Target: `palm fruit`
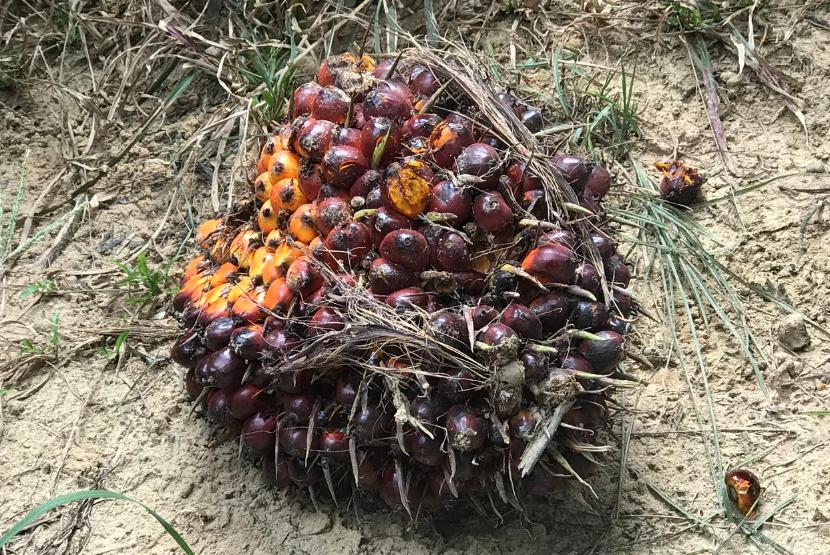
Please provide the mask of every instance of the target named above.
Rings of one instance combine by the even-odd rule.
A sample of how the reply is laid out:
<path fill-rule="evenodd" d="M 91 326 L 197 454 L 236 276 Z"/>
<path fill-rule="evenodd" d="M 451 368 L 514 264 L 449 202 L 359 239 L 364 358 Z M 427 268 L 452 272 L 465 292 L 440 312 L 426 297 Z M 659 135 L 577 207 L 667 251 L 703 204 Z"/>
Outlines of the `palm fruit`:
<path fill-rule="evenodd" d="M 301 84 L 294 92 L 290 118 L 268 139 L 259 156 L 251 193 L 239 200 L 232 213 L 205 221 L 196 231 L 197 255 L 187 266 L 172 308 L 187 329 L 172 348 L 171 359 L 186 368 L 187 398 L 198 403 L 217 428 L 234 432 L 271 485 L 325 490 L 336 499 L 357 494 L 416 516 L 494 489 L 505 504 L 552 491 L 577 472 L 589 472 L 607 417 L 605 398 L 620 379 L 616 369 L 624 356 L 624 337 L 636 312 L 636 304 L 625 290 L 632 274 L 603 221 L 601 203 L 612 183 L 608 170 L 569 153 L 512 160 L 512 149 L 493 134 L 479 103 L 489 98 L 469 98 L 459 89 L 449 89 L 452 111 L 430 100 L 448 80 L 448 72 L 404 57 L 391 77 L 392 64 L 346 53 L 322 62 L 315 82 Z M 524 141 L 543 126 L 541 112 L 506 92 L 486 93 L 506 118 L 526 126 Z M 546 221 L 554 208 L 563 215 L 562 199 L 589 212 L 577 221 Z M 549 416 L 560 406 L 562 427 Z"/>

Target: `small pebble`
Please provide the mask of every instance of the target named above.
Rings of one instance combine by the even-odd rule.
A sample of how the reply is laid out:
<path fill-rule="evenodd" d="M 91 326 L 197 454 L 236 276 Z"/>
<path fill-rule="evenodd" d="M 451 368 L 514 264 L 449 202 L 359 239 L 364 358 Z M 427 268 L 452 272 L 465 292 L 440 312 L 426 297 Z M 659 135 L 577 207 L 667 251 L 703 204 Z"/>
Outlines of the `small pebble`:
<path fill-rule="evenodd" d="M 814 160 L 806 165 L 805 170 L 808 173 L 818 174 L 825 173 L 825 167 L 822 162 L 818 161 L 819 160 Z"/>
<path fill-rule="evenodd" d="M 806 323 L 801 315 L 797 314 L 791 314 L 783 319 L 779 325 L 778 330 L 778 338 L 782 345 L 790 349 L 795 350 L 803 349 L 808 346 L 810 342 L 810 338 L 807 331 Z"/>

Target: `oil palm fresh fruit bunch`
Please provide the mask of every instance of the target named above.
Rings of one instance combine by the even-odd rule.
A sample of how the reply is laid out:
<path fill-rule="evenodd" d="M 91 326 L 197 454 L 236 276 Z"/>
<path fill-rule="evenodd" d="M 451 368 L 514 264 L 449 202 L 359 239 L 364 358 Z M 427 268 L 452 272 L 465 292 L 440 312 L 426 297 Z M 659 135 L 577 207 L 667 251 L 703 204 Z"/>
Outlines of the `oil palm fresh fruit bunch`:
<path fill-rule="evenodd" d="M 543 128 L 542 113 L 507 92 L 490 88 L 465 61 L 424 50 L 377 64 L 370 56 L 338 55 L 323 61 L 314 81 L 298 86 L 289 107 L 289 120 L 278 126 L 262 147 L 251 189 L 228 213 L 200 224 L 195 237 L 200 252 L 187 267 L 172 307 L 186 330 L 172 348 L 172 358 L 186 369 L 186 392 L 217 427 L 239 439 L 270 483 L 326 491 L 335 499 L 372 499 L 415 516 L 457 501 L 497 491 L 503 502 L 516 505 L 528 495 L 543 495 L 590 472 L 600 435 L 607 422 L 606 394 L 620 382 L 617 367 L 624 355 L 623 339 L 637 307 L 626 291 L 631 272 L 609 234 L 601 204 L 612 183 L 608 170 L 578 157 L 548 151 L 532 134 Z"/>

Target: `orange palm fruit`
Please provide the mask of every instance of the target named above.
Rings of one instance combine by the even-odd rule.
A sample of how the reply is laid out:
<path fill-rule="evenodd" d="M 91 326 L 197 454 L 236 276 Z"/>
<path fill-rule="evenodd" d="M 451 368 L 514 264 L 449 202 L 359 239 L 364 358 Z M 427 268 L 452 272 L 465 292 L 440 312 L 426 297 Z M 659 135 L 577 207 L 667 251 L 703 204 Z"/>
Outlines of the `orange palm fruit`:
<path fill-rule="evenodd" d="M 248 294 L 240 296 L 232 305 L 232 315 L 252 323 L 258 323 L 264 320 L 266 314 L 263 309 L 263 304 L 266 295 L 266 291 L 264 287 L 260 286 L 249 292 Z"/>
<path fill-rule="evenodd" d="M 232 263 L 228 262 L 221 265 L 212 275 L 210 281 L 211 287 L 215 287 L 227 283 L 233 276 L 238 271 L 238 267 Z"/>
<path fill-rule="evenodd" d="M 203 255 L 199 255 L 189 262 L 184 272 L 181 282 L 183 286 L 188 280 L 204 271 L 208 265 L 207 261 Z"/>
<path fill-rule="evenodd" d="M 273 264 L 280 270 L 279 276 L 284 276 L 288 269 L 295 260 L 302 256 L 302 251 L 298 248 L 285 242 L 275 250 L 274 258 L 272 260 Z"/>
<path fill-rule="evenodd" d="M 286 313 L 292 301 L 295 297 L 294 293 L 288 286 L 285 277 L 278 277 L 268 287 L 263 304 L 269 311 Z"/>
<path fill-rule="evenodd" d="M 234 238 L 230 245 L 230 259 L 242 270 L 247 270 L 250 263 L 250 258 L 254 250 L 260 246 L 261 242 L 261 238 L 260 233 L 249 227 L 245 227 Z"/>
<path fill-rule="evenodd" d="M 299 176 L 300 164 L 300 160 L 297 155 L 287 150 L 278 150 L 272 156 L 269 161 L 268 170 L 271 174 L 272 181 L 275 183 L 283 179 L 290 178 L 296 178 Z"/>
<path fill-rule="evenodd" d="M 257 222 L 262 233 L 267 234 L 274 230 L 277 226 L 277 212 L 272 207 L 270 200 L 266 200 L 260 208 L 257 217 Z"/>
<path fill-rule="evenodd" d="M 272 249 L 276 249 L 284 240 L 284 236 L 282 231 L 275 229 L 267 234 L 264 245 Z"/>
<path fill-rule="evenodd" d="M 323 279 L 317 266 L 313 260 L 307 256 L 302 256 L 293 262 L 286 273 L 286 281 L 289 288 L 304 297 L 308 297 L 323 285 Z"/>
<path fill-rule="evenodd" d="M 238 282 L 231 287 L 227 296 L 229 304 L 234 304 L 236 300 L 254 288 L 253 280 L 248 276 L 243 276 Z"/>
<path fill-rule="evenodd" d="M 211 219 L 203 222 L 197 227 L 196 234 L 196 242 L 203 248 L 207 248 L 212 243 L 208 240 L 215 236 L 224 229 L 224 225 L 221 219 Z"/>
<path fill-rule="evenodd" d="M 173 304 L 176 310 L 183 310 L 186 306 L 197 302 L 205 293 L 210 286 L 210 274 L 201 274 L 192 277 L 184 284 L 174 299 Z"/>
<path fill-rule="evenodd" d="M 220 298 L 212 303 L 203 307 L 197 317 L 197 321 L 204 324 L 207 324 L 214 321 L 219 318 L 228 316 L 230 312 L 230 305 L 227 299 Z"/>
<path fill-rule="evenodd" d="M 262 280 L 264 271 L 269 265 L 274 256 L 274 252 L 269 248 L 264 246 L 257 249 L 252 256 L 248 274 L 254 283 L 260 283 Z"/>
<path fill-rule="evenodd" d="M 260 202 L 264 202 L 268 200 L 275 180 L 273 178 L 271 173 L 267 171 L 259 174 L 253 185 L 255 195 Z"/>
<path fill-rule="evenodd" d="M 227 298 L 232 286 L 226 283 L 224 283 L 213 287 L 193 304 L 196 306 L 206 307 L 212 304 L 218 300 Z"/>
<path fill-rule="evenodd" d="M 285 178 L 275 183 L 272 188 L 270 198 L 271 206 L 276 210 L 284 210 L 288 212 L 293 212 L 308 201 L 308 200 L 299 187 L 297 178 Z"/>
<path fill-rule="evenodd" d="M 381 189 L 383 203 L 410 218 L 414 218 L 423 213 L 427 206 L 431 190 L 431 184 L 434 174 L 428 165 L 422 160 L 412 158 L 405 160 L 401 163 L 394 163 L 388 167 L 389 176 L 384 182 Z"/>
<path fill-rule="evenodd" d="M 295 239 L 304 243 L 310 243 L 317 235 L 317 230 L 314 223 L 317 210 L 316 204 L 304 204 L 296 209 L 289 218 L 288 223 L 288 231 Z"/>

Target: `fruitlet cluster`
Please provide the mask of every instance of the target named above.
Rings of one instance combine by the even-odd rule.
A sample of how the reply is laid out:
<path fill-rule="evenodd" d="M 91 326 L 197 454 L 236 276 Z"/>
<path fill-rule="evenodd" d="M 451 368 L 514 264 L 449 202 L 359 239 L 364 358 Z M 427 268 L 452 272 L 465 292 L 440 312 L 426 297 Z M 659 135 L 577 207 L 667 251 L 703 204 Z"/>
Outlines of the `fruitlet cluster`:
<path fill-rule="evenodd" d="M 488 128 L 470 101 L 452 99 L 434 72 L 410 60 L 405 65 L 342 53 L 322 63 L 315 80 L 297 87 L 289 107 L 290 121 L 280 126 L 263 147 L 249 201 L 240 200 L 230 214 L 200 224 L 195 238 L 201 253 L 188 266 L 172 306 L 186 330 L 172 349 L 172 358 L 186 369 L 186 391 L 216 425 L 240 440 L 271 484 L 328 490 L 335 499 L 356 494 L 423 515 L 454 499 L 497 490 L 504 501 L 550 492 L 570 476 L 589 472 L 592 448 L 607 420 L 606 395 L 623 354 L 623 339 L 636 306 L 625 293 L 631 272 L 607 233 L 601 202 L 612 183 L 607 169 L 572 155 L 551 155 L 551 161 L 579 200 L 565 220 L 552 217 L 546 186 Z M 485 370 L 437 365 L 388 346 L 367 350 L 342 363 L 314 369 L 287 363 L 307 344 L 328 334 L 347 334 L 355 317 L 341 299 L 362 296 L 414 324 L 428 337 L 478 361 Z M 521 458 L 546 419 L 564 399 L 570 402 L 552 441 L 530 473 L 521 469 Z M 542 114 L 507 92 L 499 92 L 498 101 L 533 133 L 542 129 Z"/>

